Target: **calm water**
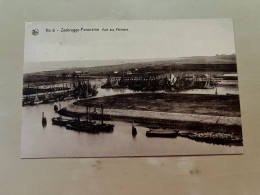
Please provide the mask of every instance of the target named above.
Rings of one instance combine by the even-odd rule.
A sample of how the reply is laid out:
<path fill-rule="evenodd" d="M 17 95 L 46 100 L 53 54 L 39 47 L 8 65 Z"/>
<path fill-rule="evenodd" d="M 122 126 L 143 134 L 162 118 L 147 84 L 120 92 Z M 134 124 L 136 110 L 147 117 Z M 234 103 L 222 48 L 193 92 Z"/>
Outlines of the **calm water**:
<path fill-rule="evenodd" d="M 238 95 L 239 94 L 238 90 L 238 86 L 236 85 L 225 85 L 227 86 L 221 85 L 223 86 L 219 86 L 215 88 L 209 89 L 193 89 L 181 91 L 180 93 L 191 94 L 215 94 L 215 93 L 217 89 L 217 94 L 222 95 L 226 95 L 227 93 L 230 94 L 234 94 Z"/>
<path fill-rule="evenodd" d="M 42 105 L 23 107 L 22 110 L 23 118 L 22 131 L 22 157 L 27 158 L 56 157 L 96 157 L 119 156 L 126 156 L 177 155 L 211 154 L 224 154 L 241 153 L 244 149 L 240 146 L 224 146 L 198 142 L 185 138 L 180 137 L 174 138 L 148 138 L 145 134 L 148 129 L 138 124 L 136 126 L 138 133 L 134 139 L 132 136 L 131 127 L 131 123 L 111 121 L 107 122 L 115 125 L 113 133 L 103 133 L 97 134 L 79 133 L 74 131 L 68 130 L 64 127 L 54 126 L 51 123 L 51 118 L 57 116 L 54 112 L 53 108 L 54 104 L 42 104 Z M 99 89 L 98 97 L 106 95 L 111 95 L 125 93 L 134 93 L 130 90 L 120 89 L 115 90 L 111 89 Z M 43 111 L 47 119 L 47 125 L 44 129 L 41 122 L 42 113 Z M 62 107 L 66 106 L 75 100 L 60 102 Z M 226 91 L 230 94 L 230 89 Z"/>

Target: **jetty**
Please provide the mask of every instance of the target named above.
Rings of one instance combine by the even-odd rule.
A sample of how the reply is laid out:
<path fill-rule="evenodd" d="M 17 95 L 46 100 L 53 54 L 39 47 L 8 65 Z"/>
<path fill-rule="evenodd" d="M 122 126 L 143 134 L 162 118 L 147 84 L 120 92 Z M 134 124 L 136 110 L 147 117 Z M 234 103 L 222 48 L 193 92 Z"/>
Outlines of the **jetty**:
<path fill-rule="evenodd" d="M 225 145 L 235 145 L 239 146 L 243 145 L 243 142 L 242 135 L 236 135 L 233 133 L 211 132 L 189 132 L 185 131 L 187 132 L 180 132 L 179 134 L 180 136 L 189 138 L 189 139 L 201 142 L 211 143 Z"/>
<path fill-rule="evenodd" d="M 103 113 L 103 120 L 116 120 L 130 122 L 133 120 L 137 123 L 139 123 L 150 126 L 151 125 L 158 125 L 162 128 L 177 129 L 187 129 L 193 131 L 201 131 L 208 132 L 206 131 L 217 132 L 231 132 L 240 135 L 242 131 L 241 128 L 241 118 L 239 117 L 218 116 L 208 115 L 192 114 L 182 113 L 160 112 L 149 111 L 135 110 L 111 109 L 105 109 Z M 58 113 L 65 116 L 70 116 L 70 117 L 79 115 L 82 116 L 86 116 L 83 106 L 71 105 L 66 108 L 59 110 Z M 100 114 L 96 114 L 95 116 L 101 118 Z M 99 108 L 96 112 L 100 113 Z M 90 116 L 93 116 L 91 112 L 90 111 Z M 93 110 L 96 108 L 92 108 Z"/>
<path fill-rule="evenodd" d="M 236 125 L 241 126 L 241 117 L 215 116 L 211 115 L 193 114 L 181 113 L 163 112 L 147 111 L 139 110 L 135 110 L 113 109 L 105 109 L 104 112 L 104 116 L 110 116 L 110 118 L 139 118 L 163 120 L 184 121 L 197 122 L 201 122 L 211 124 L 215 124 L 215 123 L 219 124 L 228 125 Z M 81 115 L 85 115 L 85 108 L 77 105 L 72 104 L 62 110 L 59 110 L 60 113 L 65 116 L 71 116 L 76 114 L 77 113 Z M 97 112 L 98 112 L 102 111 L 100 109 L 96 108 Z M 89 108 L 93 110 L 95 109 L 93 108 Z"/>
<path fill-rule="evenodd" d="M 100 87 L 103 88 L 128 88 L 137 91 L 157 91 L 162 90 L 169 91 L 178 90 L 176 91 L 191 89 L 203 89 L 214 88 L 218 83 L 215 78 L 212 78 L 212 76 L 207 74 L 196 74 L 192 75 L 181 73 L 183 74 L 177 73 L 177 75 L 172 74 L 170 70 L 170 72 L 164 73 L 147 72 L 147 73 L 130 72 L 130 74 L 126 73 L 122 73 L 121 77 L 117 76 L 108 76 L 107 80 L 105 84 Z"/>

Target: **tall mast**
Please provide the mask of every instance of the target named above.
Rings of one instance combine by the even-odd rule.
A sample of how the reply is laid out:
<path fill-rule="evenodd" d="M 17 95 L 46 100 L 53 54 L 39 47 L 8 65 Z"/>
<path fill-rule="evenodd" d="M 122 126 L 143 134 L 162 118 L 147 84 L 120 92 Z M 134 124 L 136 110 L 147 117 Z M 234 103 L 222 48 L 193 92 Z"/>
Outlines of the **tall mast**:
<path fill-rule="evenodd" d="M 101 104 L 101 115 L 102 113 L 101 119 L 102 125 L 103 123 L 103 104 Z"/>
<path fill-rule="evenodd" d="M 89 110 L 87 104 L 86 105 L 86 109 L 87 119 L 87 123 L 89 120 Z"/>
<path fill-rule="evenodd" d="M 29 89 L 30 80 L 30 76 L 29 75 L 28 84 L 28 89 L 29 99 L 30 101 L 30 89 L 29 91 L 30 87 Z"/>

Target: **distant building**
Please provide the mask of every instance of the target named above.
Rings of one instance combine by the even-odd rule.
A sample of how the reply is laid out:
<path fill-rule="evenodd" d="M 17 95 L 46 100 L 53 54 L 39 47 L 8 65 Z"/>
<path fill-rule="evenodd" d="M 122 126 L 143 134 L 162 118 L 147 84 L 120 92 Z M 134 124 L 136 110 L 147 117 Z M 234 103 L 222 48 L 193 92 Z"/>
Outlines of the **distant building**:
<path fill-rule="evenodd" d="M 223 78 L 219 83 L 218 81 L 218 85 L 238 85 L 238 75 L 236 74 L 225 74 L 224 73 Z"/>
<path fill-rule="evenodd" d="M 74 79 L 75 77 L 79 78 L 83 78 L 87 75 L 85 74 L 81 71 L 74 71 L 72 75 L 73 75 Z"/>
<path fill-rule="evenodd" d="M 75 75 L 80 75 L 84 73 L 81 71 L 75 71 L 75 73 L 74 71 Z"/>
<path fill-rule="evenodd" d="M 238 75 L 236 74 L 224 74 L 223 76 L 223 80 L 238 80 Z"/>

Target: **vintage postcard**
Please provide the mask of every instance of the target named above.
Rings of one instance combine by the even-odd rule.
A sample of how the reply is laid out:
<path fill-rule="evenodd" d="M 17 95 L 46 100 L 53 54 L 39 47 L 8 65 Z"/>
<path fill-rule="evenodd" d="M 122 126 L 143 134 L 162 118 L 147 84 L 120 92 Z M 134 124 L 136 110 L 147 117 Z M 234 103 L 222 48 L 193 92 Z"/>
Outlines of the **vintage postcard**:
<path fill-rule="evenodd" d="M 127 157 L 150 156 L 199 155 L 226 154 L 243 154 L 243 145 L 237 69 L 232 19 L 186 19 L 184 20 L 137 20 L 66 22 L 30 22 L 25 24 L 24 70 L 23 79 L 21 158 L 89 157 Z"/>

